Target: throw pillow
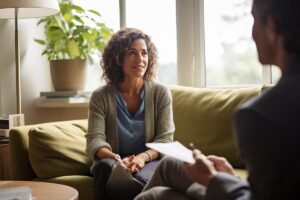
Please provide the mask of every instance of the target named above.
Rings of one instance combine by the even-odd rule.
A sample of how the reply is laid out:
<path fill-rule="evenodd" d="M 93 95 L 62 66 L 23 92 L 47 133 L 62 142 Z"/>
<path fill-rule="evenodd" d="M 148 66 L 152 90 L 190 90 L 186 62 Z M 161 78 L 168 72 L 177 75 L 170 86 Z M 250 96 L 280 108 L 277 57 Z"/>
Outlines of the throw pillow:
<path fill-rule="evenodd" d="M 86 141 L 85 137 L 86 131 L 86 125 L 73 123 L 61 123 L 57 124 L 53 123 L 54 124 L 45 124 L 34 128 L 29 131 L 29 157 L 33 170 L 37 174 L 38 178 L 44 179 L 68 175 L 86 175 L 90 174 L 89 169 L 91 162 L 85 151 L 86 145 Z"/>

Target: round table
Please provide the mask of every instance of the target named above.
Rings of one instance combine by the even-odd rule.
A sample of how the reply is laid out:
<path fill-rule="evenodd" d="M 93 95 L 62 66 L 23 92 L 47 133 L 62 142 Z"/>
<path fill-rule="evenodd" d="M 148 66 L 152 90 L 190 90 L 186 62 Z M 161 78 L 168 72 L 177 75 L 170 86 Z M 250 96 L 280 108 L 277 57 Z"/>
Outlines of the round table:
<path fill-rule="evenodd" d="M 78 200 L 78 191 L 72 187 L 60 184 L 43 182 L 31 181 L 0 181 L 0 189 L 10 188 L 23 186 L 27 186 L 31 188 L 31 192 L 32 196 L 38 200 Z"/>

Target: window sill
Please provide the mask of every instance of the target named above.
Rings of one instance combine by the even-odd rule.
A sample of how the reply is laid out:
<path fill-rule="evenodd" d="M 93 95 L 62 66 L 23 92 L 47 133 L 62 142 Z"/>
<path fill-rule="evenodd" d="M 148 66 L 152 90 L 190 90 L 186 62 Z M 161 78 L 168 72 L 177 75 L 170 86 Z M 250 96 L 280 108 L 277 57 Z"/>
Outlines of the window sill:
<path fill-rule="evenodd" d="M 35 103 L 36 107 L 41 108 L 61 108 L 76 107 L 87 108 L 89 103 L 89 98 L 83 97 L 84 98 L 80 97 L 60 98 L 48 98 L 40 97 L 36 99 L 35 98 Z"/>

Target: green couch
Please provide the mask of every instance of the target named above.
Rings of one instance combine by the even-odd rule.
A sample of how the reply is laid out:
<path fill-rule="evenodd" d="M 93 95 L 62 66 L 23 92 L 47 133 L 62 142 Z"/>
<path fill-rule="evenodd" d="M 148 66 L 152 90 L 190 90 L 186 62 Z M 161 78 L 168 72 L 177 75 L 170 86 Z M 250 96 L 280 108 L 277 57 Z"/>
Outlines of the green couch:
<path fill-rule="evenodd" d="M 89 172 L 91 162 L 85 153 L 85 136 L 87 125 L 87 120 L 70 121 L 56 122 L 24 126 L 11 129 L 9 133 L 11 154 L 11 179 L 16 180 L 33 180 L 59 183 L 71 186 L 77 189 L 81 200 L 89 200 L 93 199 L 93 180 Z M 213 154 L 225 157 L 232 163 L 238 173 L 245 179 L 247 173 L 243 169 L 243 164 L 239 157 L 234 143 L 232 125 L 233 114 L 236 107 L 250 98 L 260 94 L 262 87 L 253 87 L 238 89 L 199 89 L 197 88 L 176 86 L 171 88 L 173 99 L 174 120 L 176 129 L 174 139 L 179 141 L 186 145 L 191 142 L 204 153 L 208 155 Z"/>

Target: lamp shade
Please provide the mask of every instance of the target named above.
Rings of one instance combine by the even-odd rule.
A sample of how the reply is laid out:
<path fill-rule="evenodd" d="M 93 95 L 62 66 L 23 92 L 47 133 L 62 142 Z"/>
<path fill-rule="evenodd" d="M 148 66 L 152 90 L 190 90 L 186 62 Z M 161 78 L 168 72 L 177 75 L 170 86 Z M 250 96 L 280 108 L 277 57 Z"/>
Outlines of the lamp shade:
<path fill-rule="evenodd" d="M 0 19 L 5 19 L 14 18 L 15 16 L 15 8 L 18 8 L 18 18 L 27 18 L 42 17 L 46 16 L 53 15 L 59 12 L 59 7 L 58 0 L 0 0 Z"/>

